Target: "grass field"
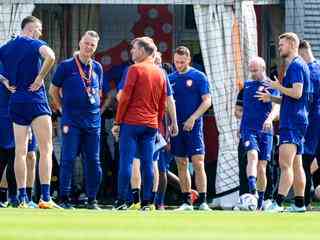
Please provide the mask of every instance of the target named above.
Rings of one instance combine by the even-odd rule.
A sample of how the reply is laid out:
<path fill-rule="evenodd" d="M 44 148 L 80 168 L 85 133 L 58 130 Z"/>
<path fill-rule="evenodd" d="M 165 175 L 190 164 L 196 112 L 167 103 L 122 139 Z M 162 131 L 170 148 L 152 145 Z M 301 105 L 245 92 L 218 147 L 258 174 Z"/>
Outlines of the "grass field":
<path fill-rule="evenodd" d="M 180 239 L 187 240 L 191 239 L 196 240 L 212 239 L 223 240 L 247 240 L 251 239 L 260 240 L 285 240 L 320 239 L 320 213 L 316 212 L 303 214 L 292 214 L 286 213 L 276 214 L 260 213 L 215 211 L 210 213 L 200 212 L 187 212 L 179 213 L 171 211 L 161 212 L 135 212 L 131 211 L 123 212 L 115 212 L 108 210 L 99 212 L 84 210 L 69 211 L 55 210 L 13 209 L 0 209 L 0 240 L 22 239 L 35 240 L 51 240 L 55 239 L 80 240 L 84 239 L 93 240 L 97 239 L 128 240 L 175 240 Z"/>

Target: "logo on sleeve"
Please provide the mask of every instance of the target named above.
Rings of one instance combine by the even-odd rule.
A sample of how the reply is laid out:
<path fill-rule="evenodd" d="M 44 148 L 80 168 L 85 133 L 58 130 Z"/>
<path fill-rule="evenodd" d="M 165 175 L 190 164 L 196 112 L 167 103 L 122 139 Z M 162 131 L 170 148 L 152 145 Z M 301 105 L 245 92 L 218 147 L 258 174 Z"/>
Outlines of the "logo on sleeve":
<path fill-rule="evenodd" d="M 189 78 L 186 82 L 187 87 L 191 87 L 193 85 L 193 81 L 190 79 Z"/>
<path fill-rule="evenodd" d="M 246 141 L 244 145 L 246 146 L 244 147 L 249 147 L 250 143 L 250 141 Z"/>
<path fill-rule="evenodd" d="M 66 134 L 69 132 L 69 126 L 65 125 L 63 127 L 63 133 Z"/>

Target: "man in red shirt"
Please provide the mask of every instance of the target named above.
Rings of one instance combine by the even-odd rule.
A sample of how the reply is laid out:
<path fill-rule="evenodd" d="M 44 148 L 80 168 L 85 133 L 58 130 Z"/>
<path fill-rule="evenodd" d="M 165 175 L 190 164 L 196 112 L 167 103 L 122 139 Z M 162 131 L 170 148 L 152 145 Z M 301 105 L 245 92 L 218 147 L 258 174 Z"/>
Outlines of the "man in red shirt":
<path fill-rule="evenodd" d="M 158 50 L 152 39 L 147 37 L 133 39 L 131 52 L 132 60 L 136 63 L 129 68 L 127 76 L 127 81 L 123 90 L 118 107 L 114 126 L 112 131 L 115 136 L 119 136 L 120 157 L 118 179 L 118 200 L 115 204 L 114 209 L 121 210 L 127 209 L 125 202 L 127 198 L 131 175 L 132 167 L 132 163 L 137 148 L 140 154 L 141 164 L 144 186 L 143 193 L 142 210 L 152 210 L 154 207 L 152 203 L 153 167 L 152 163 L 153 157 L 156 133 L 164 115 L 166 98 L 166 81 L 159 67 L 154 65 L 154 54 Z"/>

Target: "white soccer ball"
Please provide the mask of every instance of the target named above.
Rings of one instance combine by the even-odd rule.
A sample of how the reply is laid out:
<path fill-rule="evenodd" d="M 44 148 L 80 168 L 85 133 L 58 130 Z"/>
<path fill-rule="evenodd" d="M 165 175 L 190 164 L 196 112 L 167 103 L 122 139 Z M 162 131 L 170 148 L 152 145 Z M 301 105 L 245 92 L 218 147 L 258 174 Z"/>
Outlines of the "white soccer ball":
<path fill-rule="evenodd" d="M 246 194 L 241 195 L 239 199 L 237 207 L 241 210 L 246 211 L 256 211 L 257 209 L 258 202 L 256 196 L 255 196 L 251 194 L 246 193 Z"/>

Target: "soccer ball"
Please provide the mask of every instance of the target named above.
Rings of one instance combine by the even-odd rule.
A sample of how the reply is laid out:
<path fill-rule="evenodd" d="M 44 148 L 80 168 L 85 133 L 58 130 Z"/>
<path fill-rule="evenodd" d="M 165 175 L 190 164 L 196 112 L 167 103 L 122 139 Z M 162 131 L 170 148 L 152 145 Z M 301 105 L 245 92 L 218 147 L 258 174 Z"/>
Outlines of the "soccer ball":
<path fill-rule="evenodd" d="M 258 202 L 256 196 L 255 196 L 251 194 L 246 193 L 246 194 L 241 195 L 238 202 L 236 207 L 234 208 L 237 209 L 245 211 L 256 211 L 257 209 Z"/>

